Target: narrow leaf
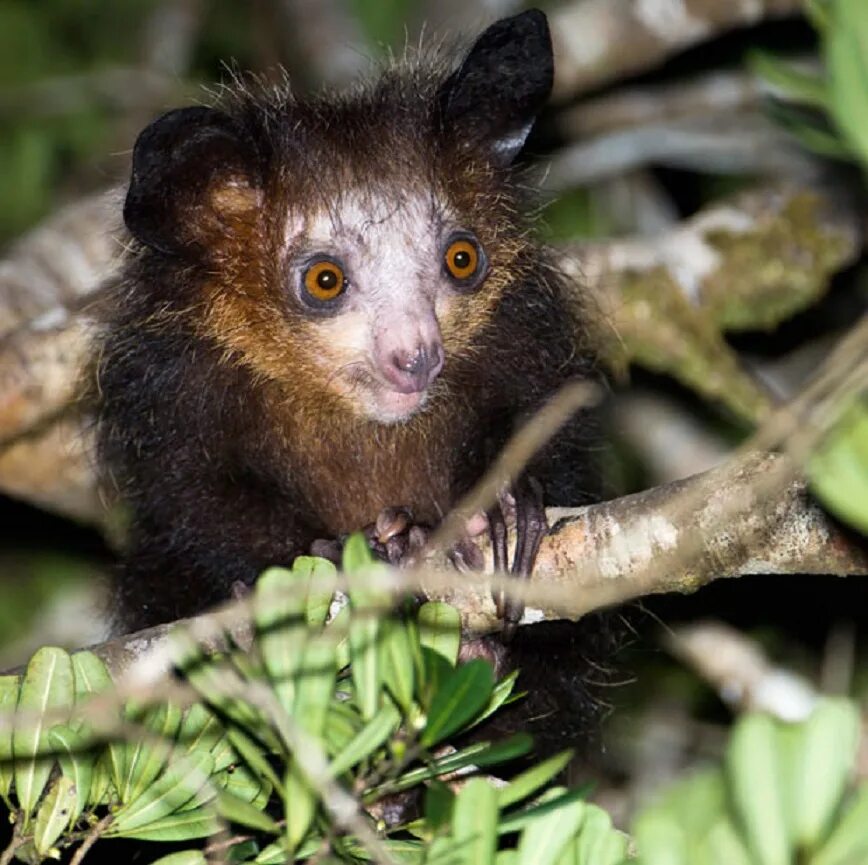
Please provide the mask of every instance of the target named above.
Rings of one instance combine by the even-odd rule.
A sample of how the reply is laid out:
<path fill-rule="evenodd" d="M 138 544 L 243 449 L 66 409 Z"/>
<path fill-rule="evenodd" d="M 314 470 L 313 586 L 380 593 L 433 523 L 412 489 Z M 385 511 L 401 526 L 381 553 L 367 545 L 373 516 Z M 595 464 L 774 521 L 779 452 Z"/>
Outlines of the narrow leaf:
<path fill-rule="evenodd" d="M 498 791 L 498 804 L 500 808 L 504 809 L 526 798 L 539 792 L 542 787 L 553 779 L 566 768 L 573 756 L 574 751 L 568 750 L 555 755 L 531 767 L 514 778 L 509 784 Z"/>
<path fill-rule="evenodd" d="M 582 801 L 572 801 L 550 812 L 537 817 L 530 822 L 523 831 L 517 848 L 519 865 L 552 865 L 579 829 L 588 805 Z"/>
<path fill-rule="evenodd" d="M 120 831 L 114 826 L 105 834 L 113 836 L 139 840 L 167 842 L 181 842 L 215 835 L 222 829 L 222 823 L 212 808 L 203 808 L 173 815 L 151 822 L 139 829 L 125 829 Z"/>
<path fill-rule="evenodd" d="M 117 812 L 114 822 L 110 830 L 111 834 L 123 834 L 131 838 L 130 833 L 173 814 L 182 806 L 191 799 L 208 783 L 213 767 L 213 760 L 210 755 L 202 752 L 193 752 L 172 763 L 169 767 L 137 800 L 126 805 Z"/>
<path fill-rule="evenodd" d="M 492 667 L 486 660 L 475 659 L 456 668 L 450 678 L 442 684 L 432 700 L 425 727 L 420 738 L 420 743 L 426 747 L 431 747 L 464 727 L 489 701 L 494 684 Z"/>
<path fill-rule="evenodd" d="M 463 861 L 469 865 L 489 865 L 493 863 L 497 844 L 497 829 L 498 815 L 497 792 L 487 781 L 481 778 L 474 778 L 469 780 L 458 796 L 453 813 L 453 835 L 456 841 L 462 845 Z"/>
<path fill-rule="evenodd" d="M 267 833 L 276 834 L 280 832 L 280 827 L 270 816 L 260 809 L 224 790 L 219 792 L 216 799 L 217 812 L 225 820 L 242 826 Z"/>
<path fill-rule="evenodd" d="M 400 725 L 401 717 L 394 705 L 390 702 L 386 702 L 374 718 L 349 742 L 332 762 L 330 768 L 331 774 L 336 777 L 342 774 L 370 756 L 379 748 Z"/>

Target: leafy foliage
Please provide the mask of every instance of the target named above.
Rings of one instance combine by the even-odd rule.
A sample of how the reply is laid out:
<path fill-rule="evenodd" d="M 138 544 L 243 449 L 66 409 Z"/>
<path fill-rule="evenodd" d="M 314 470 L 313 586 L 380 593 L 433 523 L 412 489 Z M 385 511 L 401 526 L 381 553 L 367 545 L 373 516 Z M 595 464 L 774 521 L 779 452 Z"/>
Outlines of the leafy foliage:
<path fill-rule="evenodd" d="M 723 768 L 708 768 L 681 782 L 638 816 L 634 828 L 642 865 L 797 865 L 855 865 L 868 861 L 868 782 L 854 788 L 849 782 L 855 760 L 859 729 L 859 714 L 855 706 L 845 700 L 823 700 L 805 722 L 791 725 L 760 714 L 744 716 L 734 727 Z"/>
<path fill-rule="evenodd" d="M 532 767 L 498 789 L 478 771 L 528 754 L 532 743 L 523 733 L 501 742 L 468 741 L 460 737 L 511 699 L 514 677 L 495 684 L 489 664 L 481 660 L 457 665 L 458 617 L 443 604 L 424 605 L 417 614 L 383 615 L 391 604 L 361 536 L 348 542 L 344 564 L 350 575 L 349 604 L 326 626 L 336 578 L 334 566 L 322 560 L 301 557 L 291 570 L 272 568 L 259 579 L 253 602 L 255 635 L 251 649 L 243 652 L 227 635 L 224 653 L 209 658 L 187 631 L 176 633 L 176 664 L 200 699 L 184 710 L 173 703 L 125 704 L 111 723 L 105 721 L 105 705 L 114 706 L 111 677 L 97 655 L 43 648 L 31 660 L 23 677 L 0 678 L 0 707 L 20 710 L 11 734 L 0 734 L 0 794 L 14 816 L 13 849 L 18 860 L 37 863 L 82 843 L 89 836 L 163 842 L 193 842 L 229 829 L 237 840 L 231 861 L 265 863 L 307 860 L 315 855 L 351 862 L 372 857 L 371 836 L 397 862 L 618 864 L 626 856 L 626 841 L 604 813 L 573 791 L 549 786 L 570 758 L 567 752 Z M 158 860 L 172 865 L 205 862 L 204 853 L 194 848 Z M 395 824 L 381 817 L 404 801 L 418 804 Z"/>

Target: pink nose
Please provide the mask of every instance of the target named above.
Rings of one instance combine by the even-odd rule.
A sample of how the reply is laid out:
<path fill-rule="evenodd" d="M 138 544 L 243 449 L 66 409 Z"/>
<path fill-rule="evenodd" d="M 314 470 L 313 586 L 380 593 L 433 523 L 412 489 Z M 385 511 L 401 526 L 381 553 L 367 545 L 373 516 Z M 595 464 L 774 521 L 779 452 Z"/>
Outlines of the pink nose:
<path fill-rule="evenodd" d="M 438 341 L 427 346 L 421 345 L 411 351 L 397 350 L 391 353 L 381 365 L 382 373 L 399 393 L 411 393 L 423 391 L 430 385 L 443 368 L 444 358 L 442 346 Z"/>

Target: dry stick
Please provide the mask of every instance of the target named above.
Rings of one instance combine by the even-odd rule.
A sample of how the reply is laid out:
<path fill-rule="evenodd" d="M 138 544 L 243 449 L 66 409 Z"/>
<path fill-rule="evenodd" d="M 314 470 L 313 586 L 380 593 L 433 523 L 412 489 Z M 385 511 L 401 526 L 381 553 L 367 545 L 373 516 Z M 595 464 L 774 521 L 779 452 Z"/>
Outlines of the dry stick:
<path fill-rule="evenodd" d="M 104 832 L 111 824 L 114 818 L 113 814 L 108 814 L 93 826 L 71 859 L 69 865 L 81 865 L 85 857 Z"/>

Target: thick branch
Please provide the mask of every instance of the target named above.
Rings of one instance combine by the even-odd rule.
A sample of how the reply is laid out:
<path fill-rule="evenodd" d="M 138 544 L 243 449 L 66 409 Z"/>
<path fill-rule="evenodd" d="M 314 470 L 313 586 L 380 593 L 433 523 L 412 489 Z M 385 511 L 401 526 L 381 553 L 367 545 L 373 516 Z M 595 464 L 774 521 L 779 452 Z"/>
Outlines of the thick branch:
<path fill-rule="evenodd" d="M 791 468 L 785 457 L 766 454 L 752 456 L 705 473 L 635 495 L 579 509 L 548 509 L 552 530 L 542 543 L 534 574 L 527 584 L 518 584 L 527 603 L 524 624 L 551 619 L 576 619 L 596 609 L 656 593 L 693 591 L 716 579 L 758 574 L 820 573 L 839 576 L 868 575 L 868 549 L 851 544 L 815 504 L 810 503 L 801 482 L 789 480 Z M 452 602 L 460 611 L 465 630 L 477 633 L 494 631 L 500 627 L 491 595 L 491 584 L 481 574 L 477 581 L 450 568 L 434 568 L 419 577 L 408 571 L 400 574 L 404 589 L 423 587 L 428 596 Z M 173 625 L 167 625 L 105 643 L 96 649 L 117 674 L 155 654 L 165 656 L 166 638 Z M 223 619 L 241 635 L 247 634 L 246 616 L 240 611 Z M 762 494 L 771 477 L 777 494 Z M 157 662 L 148 675 L 159 672 L 165 662 Z M 485 550 L 490 568 L 490 548 Z"/>
<path fill-rule="evenodd" d="M 651 68 L 672 55 L 738 27 L 756 24 L 762 20 L 801 14 L 804 0 L 635 0 L 576 0 L 550 14 L 556 60 L 555 95 L 562 100 L 596 88 L 610 81 Z"/>

